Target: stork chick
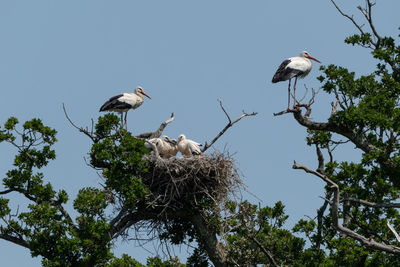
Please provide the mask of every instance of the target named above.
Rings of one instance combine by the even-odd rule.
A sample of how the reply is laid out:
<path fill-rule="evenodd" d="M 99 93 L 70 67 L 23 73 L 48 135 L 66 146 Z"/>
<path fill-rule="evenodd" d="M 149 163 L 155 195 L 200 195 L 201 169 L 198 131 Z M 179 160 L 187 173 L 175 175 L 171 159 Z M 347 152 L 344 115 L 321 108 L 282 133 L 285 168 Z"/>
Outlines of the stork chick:
<path fill-rule="evenodd" d="M 167 159 L 176 155 L 178 151 L 178 147 L 177 142 L 175 139 L 171 139 L 167 136 L 163 136 L 160 138 L 153 138 L 146 141 L 145 146 L 149 148 L 152 148 L 151 144 L 155 145 L 159 154 L 161 158 Z"/>
<path fill-rule="evenodd" d="M 199 147 L 202 145 L 194 141 L 187 139 L 186 138 L 184 134 L 180 134 L 178 138 L 178 149 L 185 158 L 192 157 L 192 156 L 201 155 L 202 153 Z"/>

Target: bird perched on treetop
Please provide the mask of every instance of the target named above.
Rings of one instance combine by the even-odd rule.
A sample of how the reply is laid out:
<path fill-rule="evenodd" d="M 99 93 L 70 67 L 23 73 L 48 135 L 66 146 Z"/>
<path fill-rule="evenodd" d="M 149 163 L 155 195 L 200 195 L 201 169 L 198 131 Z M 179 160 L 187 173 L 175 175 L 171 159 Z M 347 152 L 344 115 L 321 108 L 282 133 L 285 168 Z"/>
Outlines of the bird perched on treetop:
<path fill-rule="evenodd" d="M 293 57 L 289 58 L 282 62 L 278 69 L 274 75 L 271 83 L 277 83 L 277 82 L 289 80 L 288 91 L 288 110 L 290 110 L 290 86 L 291 78 L 295 77 L 294 91 L 293 96 L 293 102 L 294 100 L 293 108 L 297 108 L 296 103 L 296 99 L 295 94 L 296 88 L 297 78 L 303 78 L 308 75 L 312 68 L 312 64 L 311 60 L 321 63 L 320 61 L 313 57 L 307 52 L 303 51 L 299 57 Z"/>
<path fill-rule="evenodd" d="M 121 114 L 121 128 L 124 125 L 123 120 L 123 113 L 125 113 L 125 128 L 127 128 L 127 113 L 129 109 L 135 109 L 142 105 L 144 101 L 144 96 L 151 98 L 150 96 L 146 94 L 141 86 L 137 86 L 134 91 L 134 93 L 123 93 L 112 97 L 106 102 L 101 106 L 100 111 L 112 111 L 117 112 Z"/>

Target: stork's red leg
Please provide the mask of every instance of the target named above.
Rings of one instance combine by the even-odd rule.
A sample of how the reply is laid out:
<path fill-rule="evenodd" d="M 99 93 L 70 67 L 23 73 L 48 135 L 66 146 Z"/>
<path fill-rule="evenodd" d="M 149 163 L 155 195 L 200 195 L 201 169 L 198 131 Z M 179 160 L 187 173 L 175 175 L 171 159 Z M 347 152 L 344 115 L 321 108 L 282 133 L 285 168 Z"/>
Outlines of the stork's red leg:
<path fill-rule="evenodd" d="M 296 104 L 296 100 L 295 93 L 296 91 L 297 77 L 295 79 L 294 89 L 294 93 L 293 97 L 294 99 L 294 103 L 293 108 L 298 108 L 298 106 Z"/>
<path fill-rule="evenodd" d="M 288 107 L 287 109 L 289 112 L 290 108 L 290 93 L 291 79 L 289 79 L 288 92 Z"/>

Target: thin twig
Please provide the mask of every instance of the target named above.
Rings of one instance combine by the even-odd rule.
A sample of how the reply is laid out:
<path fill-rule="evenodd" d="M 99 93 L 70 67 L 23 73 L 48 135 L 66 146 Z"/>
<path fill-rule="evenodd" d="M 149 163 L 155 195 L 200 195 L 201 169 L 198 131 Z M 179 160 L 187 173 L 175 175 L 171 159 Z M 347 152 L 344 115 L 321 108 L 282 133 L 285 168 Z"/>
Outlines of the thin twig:
<path fill-rule="evenodd" d="M 333 194 L 334 194 L 331 206 L 332 223 L 335 229 L 344 235 L 356 240 L 360 242 L 367 247 L 397 255 L 400 255 L 400 247 L 384 244 L 375 241 L 374 239 L 365 237 L 359 234 L 344 226 L 339 224 L 339 215 L 340 195 L 339 186 L 327 177 L 327 176 L 310 169 L 304 165 L 294 162 L 293 169 L 301 169 L 308 173 L 313 174 L 321 179 L 327 183 L 333 190 Z"/>
<path fill-rule="evenodd" d="M 341 199 L 341 203 L 343 201 L 348 201 L 355 202 L 361 204 L 365 206 L 376 208 L 400 208 L 400 203 L 378 203 L 370 202 L 363 200 L 358 199 L 349 197 Z"/>
<path fill-rule="evenodd" d="M 242 111 L 243 114 L 236 119 L 237 120 L 232 121 L 229 115 L 225 109 L 222 104 L 222 101 L 218 99 L 218 101 L 220 105 L 221 108 L 225 114 L 228 120 L 228 122 L 227 124 L 212 141 L 209 143 L 206 142 L 202 150 L 203 153 L 209 148 L 232 126 L 243 118 L 249 116 L 254 116 L 258 114 L 257 112 L 249 113 L 244 112 L 246 111 Z"/>
<path fill-rule="evenodd" d="M 67 119 L 74 128 L 88 136 L 93 142 L 97 142 L 97 137 L 96 137 L 90 133 L 86 130 L 81 127 L 76 126 L 70 118 L 67 113 L 64 102 L 62 105 L 63 107 L 64 113 Z"/>
<path fill-rule="evenodd" d="M 159 138 L 163 132 L 167 125 L 173 121 L 174 121 L 174 114 L 172 111 L 170 118 L 163 122 L 157 130 L 153 132 L 149 132 L 143 133 L 139 135 L 136 136 L 136 138 L 150 139 L 153 138 Z"/>
<path fill-rule="evenodd" d="M 251 240 L 257 244 L 257 245 L 263 252 L 267 257 L 271 263 L 272 265 L 277 267 L 279 266 L 276 262 L 271 253 L 267 250 L 265 248 L 254 236 L 250 236 Z"/>
<path fill-rule="evenodd" d="M 362 29 L 362 28 L 364 25 L 365 24 L 360 25 L 355 21 L 353 16 L 350 16 L 344 13 L 338 6 L 335 2 L 334 0 L 330 0 L 341 15 L 349 19 L 356 27 L 360 32 L 362 34 L 365 32 Z"/>

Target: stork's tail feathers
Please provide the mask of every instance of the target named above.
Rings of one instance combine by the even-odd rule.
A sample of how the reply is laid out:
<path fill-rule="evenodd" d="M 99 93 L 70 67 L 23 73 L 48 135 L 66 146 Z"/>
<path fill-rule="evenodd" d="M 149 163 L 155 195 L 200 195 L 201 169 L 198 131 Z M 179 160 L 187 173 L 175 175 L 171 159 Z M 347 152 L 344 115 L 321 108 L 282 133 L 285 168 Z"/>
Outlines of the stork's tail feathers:
<path fill-rule="evenodd" d="M 109 110 L 109 104 L 111 103 L 107 102 L 103 104 L 100 108 L 99 112 L 101 112 Z"/>

